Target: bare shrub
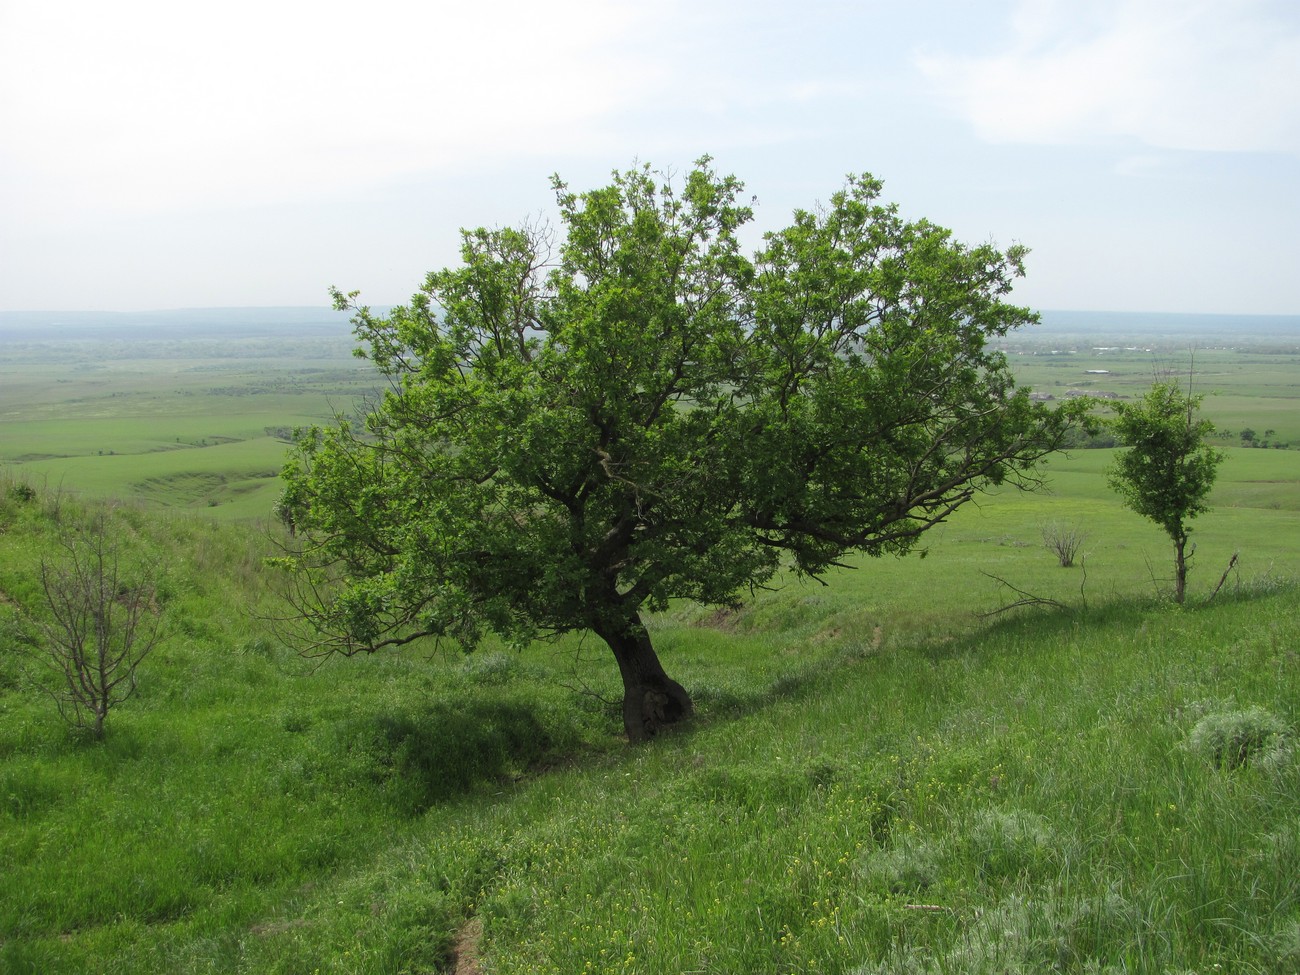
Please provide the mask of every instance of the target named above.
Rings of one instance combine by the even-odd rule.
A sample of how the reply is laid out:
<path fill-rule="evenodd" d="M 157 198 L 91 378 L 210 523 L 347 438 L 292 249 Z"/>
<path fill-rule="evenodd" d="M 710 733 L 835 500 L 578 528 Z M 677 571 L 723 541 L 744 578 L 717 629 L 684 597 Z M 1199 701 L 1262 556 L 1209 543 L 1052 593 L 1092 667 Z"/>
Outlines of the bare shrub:
<path fill-rule="evenodd" d="M 159 620 L 154 605 L 154 589 L 144 569 L 130 570 L 105 515 L 99 514 L 83 530 L 67 532 L 60 543 L 61 552 L 55 559 L 41 559 L 40 580 L 48 617 L 38 623 L 44 639 L 33 654 L 52 670 L 56 680 L 45 688 L 57 704 L 61 715 L 74 726 L 88 728 L 96 739 L 103 739 L 105 718 L 112 707 L 128 698 L 136 688 L 136 668 L 160 640 Z"/>
<path fill-rule="evenodd" d="M 1066 568 L 1072 567 L 1087 537 L 1080 527 L 1052 522 L 1042 526 L 1041 531 L 1045 546 L 1056 555 L 1060 566 Z"/>

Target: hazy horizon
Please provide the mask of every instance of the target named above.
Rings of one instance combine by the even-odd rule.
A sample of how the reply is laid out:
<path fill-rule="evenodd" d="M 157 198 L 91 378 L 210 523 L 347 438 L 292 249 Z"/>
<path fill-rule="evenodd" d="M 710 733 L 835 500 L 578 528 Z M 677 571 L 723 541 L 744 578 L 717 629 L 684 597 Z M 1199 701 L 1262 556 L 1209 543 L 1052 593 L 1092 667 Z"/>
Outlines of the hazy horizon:
<path fill-rule="evenodd" d="M 307 306 L 224 306 L 119 311 L 108 309 L 89 310 L 61 309 L 0 310 L 0 329 L 39 328 L 86 328 L 174 326 L 180 328 L 256 326 L 336 325 L 342 328 L 350 326 L 351 313 L 338 311 L 327 305 Z M 1158 330 L 1176 332 L 1186 329 L 1212 330 L 1229 328 L 1235 323 L 1265 333 L 1300 334 L 1300 315 L 1270 314 L 1132 311 L 1095 309 L 1035 309 L 1041 316 L 1040 324 L 1015 334 L 1032 335 L 1032 330 L 1041 327 L 1047 330 L 1066 329 L 1103 333 L 1120 327 L 1135 332 Z M 391 306 L 375 306 L 375 311 L 384 312 Z"/>
<path fill-rule="evenodd" d="M 352 311 L 338 311 L 326 302 L 318 305 L 245 305 L 181 306 L 166 308 L 113 309 L 109 308 L 33 308 L 0 309 L 0 324 L 25 318 L 42 319 L 52 316 L 66 316 L 70 318 L 115 317 L 211 316 L 219 313 L 246 320 L 262 313 L 313 320 L 332 319 L 347 321 L 352 317 Z M 1134 320 L 1165 319 L 1202 320 L 1243 319 L 1300 323 L 1300 313 L 1204 312 L 1090 308 L 1033 308 L 1044 320 L 1063 321 L 1067 319 L 1105 319 L 1122 318 Z M 383 312 L 405 302 L 369 305 L 374 310 Z M 1012 295 L 1011 303 L 1018 303 Z"/>

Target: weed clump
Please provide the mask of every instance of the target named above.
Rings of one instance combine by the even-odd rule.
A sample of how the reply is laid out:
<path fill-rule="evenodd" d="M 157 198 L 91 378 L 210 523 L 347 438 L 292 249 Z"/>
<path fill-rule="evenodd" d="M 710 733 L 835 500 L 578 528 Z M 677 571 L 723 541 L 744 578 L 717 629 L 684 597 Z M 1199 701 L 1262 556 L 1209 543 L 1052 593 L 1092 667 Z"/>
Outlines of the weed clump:
<path fill-rule="evenodd" d="M 936 842 L 914 833 L 898 834 L 888 847 L 870 851 L 859 864 L 858 876 L 868 887 L 896 894 L 921 892 L 936 883 L 941 873 L 943 851 Z"/>
<path fill-rule="evenodd" d="M 1071 846 L 1068 837 L 1063 837 L 1041 816 L 1019 809 L 984 808 L 973 812 L 960 829 L 947 834 L 946 841 L 932 840 L 916 833 L 898 833 L 887 847 L 869 852 L 859 864 L 859 877 L 870 887 L 895 893 L 917 893 L 937 884 L 944 874 L 955 876 L 972 872 L 984 882 L 993 885 L 1049 876 L 1061 852 Z"/>
<path fill-rule="evenodd" d="M 1287 746 L 1288 727 L 1282 719 L 1259 706 L 1253 706 L 1243 709 L 1211 712 L 1203 715 L 1192 728 L 1186 743 L 1190 751 L 1204 758 L 1217 768 L 1232 770 L 1256 761 L 1275 765 L 1289 750 Z"/>
<path fill-rule="evenodd" d="M 992 808 L 979 810 L 973 817 L 963 837 L 964 854 L 976 865 L 979 875 L 986 880 L 1013 879 L 1019 876 L 1040 874 L 1053 860 L 1062 843 L 1048 822 L 1038 815 L 1017 809 L 1007 810 Z"/>
<path fill-rule="evenodd" d="M 520 675 L 520 669 L 517 657 L 507 653 L 499 652 L 482 652 L 469 655 L 464 662 L 461 669 L 464 674 L 471 682 L 486 686 L 497 686 L 509 683 Z"/>
<path fill-rule="evenodd" d="M 1135 906 L 1113 891 L 1069 905 L 1013 893 L 960 930 L 952 943 L 939 950 L 922 944 L 905 944 L 894 948 L 883 960 L 854 968 L 854 975 L 941 975 L 955 971 L 972 975 L 1023 975 L 1069 970 L 1095 975 L 1109 975 L 1130 969 L 1105 963 L 1143 922 Z"/>

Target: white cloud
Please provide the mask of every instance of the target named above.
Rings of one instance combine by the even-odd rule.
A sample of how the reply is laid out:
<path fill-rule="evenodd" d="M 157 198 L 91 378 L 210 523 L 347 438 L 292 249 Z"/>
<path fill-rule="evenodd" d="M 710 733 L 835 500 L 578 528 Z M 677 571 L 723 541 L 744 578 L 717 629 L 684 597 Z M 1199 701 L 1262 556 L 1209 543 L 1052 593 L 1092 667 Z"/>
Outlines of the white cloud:
<path fill-rule="evenodd" d="M 1087 144 L 1135 142 L 1158 148 L 1300 152 L 1300 11 L 1291 0 L 1107 0 L 1086 4 L 1054 0 L 1021 0 L 1012 23 L 1014 40 L 1000 53 L 970 56 L 926 53 L 917 62 L 944 99 L 988 141 L 998 143 Z"/>
<path fill-rule="evenodd" d="M 309 199 L 417 172 L 467 166 L 494 155 L 570 149 L 593 137 L 594 124 L 617 105 L 633 75 L 644 84 L 650 68 L 631 65 L 623 44 L 638 24 L 638 7 L 577 0 L 478 0 L 474 3 L 326 0 L 232 0 L 214 7 L 163 0 L 6 0 L 0 24 L 0 173 L 14 197 L 5 207 L 52 219 L 105 211 L 143 213 L 172 207 L 242 205 Z"/>

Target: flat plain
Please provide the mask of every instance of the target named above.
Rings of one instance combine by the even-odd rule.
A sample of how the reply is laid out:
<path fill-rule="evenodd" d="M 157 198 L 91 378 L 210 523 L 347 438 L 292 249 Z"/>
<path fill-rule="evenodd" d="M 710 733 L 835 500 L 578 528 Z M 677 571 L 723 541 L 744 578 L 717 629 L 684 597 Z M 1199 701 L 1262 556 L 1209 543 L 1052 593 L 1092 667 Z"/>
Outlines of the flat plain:
<path fill-rule="evenodd" d="M 194 509 L 221 521 L 267 517 L 279 492 L 278 475 L 293 429 L 351 414 L 382 387 L 370 364 L 353 356 L 355 341 L 343 316 L 326 310 L 219 310 L 35 324 L 0 321 L 0 463 L 50 486 L 95 497 L 135 500 L 161 507 Z M 1017 333 L 1002 341 L 1019 380 L 1041 394 L 1057 398 L 1089 392 L 1117 396 L 1138 396 L 1158 375 L 1190 376 L 1194 388 L 1205 395 L 1204 413 L 1220 427 L 1222 445 L 1242 445 L 1241 430 L 1254 430 L 1254 444 L 1300 444 L 1300 324 L 1288 319 L 1074 315 Z"/>
<path fill-rule="evenodd" d="M 266 517 L 279 493 L 278 476 L 294 428 L 329 421 L 336 412 L 349 413 L 377 388 L 373 369 L 350 354 L 355 345 L 346 322 L 325 311 L 285 319 L 283 312 L 270 311 L 263 322 L 216 314 L 212 324 L 158 321 L 17 328 L 0 326 L 0 461 L 47 485 L 92 497 L 136 500 L 162 507 L 200 509 L 220 520 Z"/>

